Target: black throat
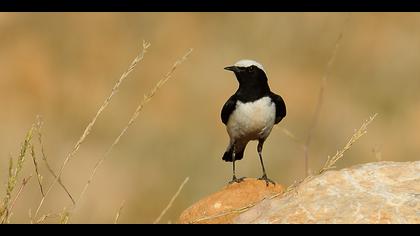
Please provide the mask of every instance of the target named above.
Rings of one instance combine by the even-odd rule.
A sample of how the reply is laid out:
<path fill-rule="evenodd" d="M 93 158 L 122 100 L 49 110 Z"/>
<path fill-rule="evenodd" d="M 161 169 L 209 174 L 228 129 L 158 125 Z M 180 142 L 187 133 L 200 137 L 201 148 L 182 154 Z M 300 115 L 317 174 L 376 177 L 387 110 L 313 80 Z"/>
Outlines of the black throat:
<path fill-rule="evenodd" d="M 268 84 L 267 77 L 264 75 L 258 77 L 260 78 L 253 78 L 241 77 L 241 75 L 237 75 L 237 76 L 239 83 L 239 87 L 235 94 L 238 100 L 242 102 L 252 102 L 266 96 L 269 96 L 271 92 Z"/>

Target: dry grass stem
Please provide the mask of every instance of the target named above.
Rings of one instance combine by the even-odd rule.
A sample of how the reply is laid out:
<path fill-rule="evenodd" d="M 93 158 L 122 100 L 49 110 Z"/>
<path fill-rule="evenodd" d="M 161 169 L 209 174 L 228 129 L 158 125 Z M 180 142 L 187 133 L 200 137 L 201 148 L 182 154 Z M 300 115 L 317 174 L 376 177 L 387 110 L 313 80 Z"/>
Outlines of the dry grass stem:
<path fill-rule="evenodd" d="M 325 162 L 323 167 L 318 171 L 318 175 L 323 173 L 328 170 L 335 168 L 335 163 L 343 157 L 345 152 L 350 149 L 353 144 L 360 139 L 363 135 L 367 133 L 367 128 L 370 123 L 376 118 L 377 114 L 376 112 L 373 116 L 369 117 L 369 119 L 363 123 L 361 127 L 357 130 L 356 130 L 352 136 L 346 144 L 343 149 L 339 150 L 333 157 L 328 156 L 326 162 Z M 287 188 L 284 194 L 294 192 L 294 190 L 296 190 L 299 185 L 312 179 L 317 175 L 309 175 L 304 179 L 295 183 Z"/>
<path fill-rule="evenodd" d="M 39 218 L 36 222 L 36 224 L 40 224 L 45 222 L 47 219 L 54 218 L 61 218 L 61 213 L 50 213 L 43 215 L 40 217 Z M 34 222 L 33 217 L 31 213 L 31 211 L 29 215 L 29 216 L 31 220 L 31 224 L 35 223 Z"/>
<path fill-rule="evenodd" d="M 377 115 L 377 113 L 376 113 L 363 123 L 361 127 L 357 130 L 346 144 L 342 150 L 337 151 L 337 153 L 332 157 L 328 156 L 327 160 L 324 165 L 322 169 L 319 172 L 320 174 L 330 169 L 335 168 L 335 163 L 343 157 L 345 152 L 350 149 L 353 144 L 364 135 L 367 133 L 367 128 L 370 123 L 374 120 Z"/>
<path fill-rule="evenodd" d="M 10 212 L 10 203 L 13 192 L 16 186 L 17 181 L 20 174 L 23 168 L 26 159 L 26 155 L 31 145 L 31 141 L 33 136 L 34 127 L 33 125 L 26 135 L 24 142 L 22 143 L 20 153 L 17 159 L 16 168 L 13 162 L 13 157 L 10 157 L 9 164 L 8 174 L 8 178 L 6 190 L 6 195 L 1 203 L 0 208 L 0 223 L 5 224 L 9 218 Z"/>
<path fill-rule="evenodd" d="M 160 214 L 157 219 L 153 222 L 153 224 L 157 224 L 167 212 L 171 207 L 178 196 L 182 190 L 189 180 L 189 177 L 186 177 L 186 178 L 179 187 L 177 191 L 171 199 L 167 206 L 164 209 Z"/>
<path fill-rule="evenodd" d="M 114 96 L 117 92 L 122 83 L 134 69 L 137 64 L 142 61 L 147 50 L 150 44 L 144 41 L 143 42 L 143 47 L 141 52 L 132 62 L 129 67 L 121 76 L 112 89 L 111 93 L 105 100 L 91 121 L 87 126 L 84 131 L 82 135 L 76 143 L 72 150 L 66 157 L 63 163 L 60 168 L 56 177 L 46 192 L 44 198 L 43 196 L 38 206 L 34 217 L 36 218 L 46 198 L 52 189 L 61 177 L 66 166 L 79 149 L 82 143 L 86 140 L 98 118 L 109 104 Z"/>
<path fill-rule="evenodd" d="M 121 138 L 138 117 L 143 108 L 155 95 L 172 76 L 178 66 L 184 62 L 192 52 L 191 48 L 183 57 L 175 62 L 170 70 L 165 74 L 164 78 L 159 81 L 156 85 L 148 94 L 144 95 L 143 99 L 138 106 L 126 126 L 115 140 L 108 150 L 105 155 L 105 157 L 109 155 L 109 154 L 113 149 L 119 142 Z"/>
<path fill-rule="evenodd" d="M 261 202 L 268 199 L 272 199 L 282 195 L 284 193 L 278 193 L 273 195 L 265 197 L 264 198 L 260 200 L 249 204 L 243 207 L 227 210 L 218 214 L 213 215 L 199 218 L 189 222 L 191 224 L 198 223 L 204 221 L 216 219 L 222 217 L 233 214 L 239 214 L 244 212 L 255 206 Z"/>
<path fill-rule="evenodd" d="M 123 207 L 124 209 L 125 201 L 123 201 L 120 206 L 114 219 L 114 224 L 117 224 L 119 220 Z"/>
<path fill-rule="evenodd" d="M 40 190 L 42 196 L 46 196 L 45 195 L 43 187 L 42 182 L 43 177 L 41 175 L 39 171 L 38 163 L 36 157 L 34 145 L 31 145 L 31 155 L 33 162 L 35 170 L 37 177 L 37 179 Z"/>
<path fill-rule="evenodd" d="M 17 193 L 10 206 L 9 211 L 9 212 L 13 212 L 13 207 L 14 209 L 15 204 L 22 192 L 25 187 L 32 177 L 32 175 L 28 177 L 23 179 L 20 187 Z M 8 218 L 6 218 L 6 222 L 9 223 L 10 214 Z"/>
<path fill-rule="evenodd" d="M 153 97 L 166 82 L 171 78 L 177 67 L 185 61 L 192 52 L 191 48 L 182 58 L 176 61 L 170 70 L 165 74 L 164 78 L 160 80 L 150 92 L 146 95 L 144 95 L 143 100 L 139 104 L 126 126 L 123 129 L 103 156 L 95 165 L 90 177 L 80 195 L 77 202 L 79 202 L 87 190 L 93 179 L 97 171 L 112 151 L 114 147 L 118 144 L 122 137 L 127 131 L 131 126 L 137 118 L 141 112 L 143 108 Z"/>
<path fill-rule="evenodd" d="M 382 156 L 382 152 L 381 151 L 378 147 L 374 147 L 372 150 L 373 153 L 375 157 L 376 161 L 378 161 L 378 162 L 383 160 Z"/>
<path fill-rule="evenodd" d="M 69 220 L 70 214 L 67 210 L 65 207 L 60 215 L 60 224 L 67 224 Z"/>
<path fill-rule="evenodd" d="M 343 30 L 340 33 L 335 43 L 335 46 L 330 57 L 326 66 L 325 71 L 323 75 L 320 90 L 318 95 L 318 99 L 317 101 L 313 118 L 309 127 L 309 131 L 304 144 L 304 159 L 305 177 L 309 175 L 309 147 L 312 140 L 312 136 L 315 128 L 318 122 L 320 116 L 320 112 L 323 104 L 324 98 L 324 93 L 331 70 L 333 64 L 336 58 L 337 52 L 340 46 L 343 37 L 343 33 L 345 26 L 349 20 L 351 15 L 350 16 L 350 12 L 347 17 L 343 26 Z"/>
<path fill-rule="evenodd" d="M 261 200 L 250 204 L 244 207 L 233 209 L 222 212 L 218 214 L 213 215 L 199 218 L 189 222 L 191 224 L 199 223 L 199 222 L 211 220 L 215 219 L 229 215 L 234 214 L 239 214 L 244 212 L 248 210 L 267 198 L 265 198 Z"/>
<path fill-rule="evenodd" d="M 343 35 L 342 31 L 336 41 L 334 50 L 333 51 L 327 64 L 325 72 L 323 76 L 316 106 L 312 121 L 311 122 L 304 146 L 304 153 L 305 161 L 304 159 L 305 167 L 305 176 L 308 176 L 309 168 L 309 148 L 312 138 L 313 132 L 319 119 L 320 113 L 324 98 L 324 93 L 327 82 L 334 60 L 335 62 L 336 55 Z"/>
<path fill-rule="evenodd" d="M 49 173 L 56 179 L 57 179 L 57 174 L 55 172 L 50 165 L 47 159 L 47 157 L 44 148 L 42 131 L 43 125 L 43 121 L 41 117 L 39 116 L 37 116 L 36 129 L 38 138 L 38 142 L 40 146 L 41 151 L 42 159 Z M 75 203 L 75 201 L 73 197 L 68 189 L 63 183 L 61 177 L 58 179 L 59 186 L 60 185 L 66 193 L 69 198 L 72 202 L 74 205 Z M 45 194 L 43 194 L 43 197 L 45 197 Z"/>

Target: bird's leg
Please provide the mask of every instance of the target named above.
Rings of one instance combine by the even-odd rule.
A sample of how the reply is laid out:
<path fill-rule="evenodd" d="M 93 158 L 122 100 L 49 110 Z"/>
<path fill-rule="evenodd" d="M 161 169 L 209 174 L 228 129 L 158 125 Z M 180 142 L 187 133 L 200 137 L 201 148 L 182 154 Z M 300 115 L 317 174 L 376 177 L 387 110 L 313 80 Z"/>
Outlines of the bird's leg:
<path fill-rule="evenodd" d="M 243 181 L 245 179 L 243 178 L 239 178 L 239 180 L 236 176 L 235 163 L 235 146 L 233 146 L 232 158 L 233 164 L 233 174 L 232 181 L 229 182 L 229 184 L 235 183 L 239 183 Z"/>
<path fill-rule="evenodd" d="M 263 174 L 263 176 L 258 180 L 263 180 L 265 181 L 267 186 L 271 183 L 275 185 L 276 183 L 267 177 L 267 176 L 264 165 L 262 156 L 262 152 L 264 141 L 260 139 L 257 148 L 257 149 L 259 156 L 262 168 Z"/>

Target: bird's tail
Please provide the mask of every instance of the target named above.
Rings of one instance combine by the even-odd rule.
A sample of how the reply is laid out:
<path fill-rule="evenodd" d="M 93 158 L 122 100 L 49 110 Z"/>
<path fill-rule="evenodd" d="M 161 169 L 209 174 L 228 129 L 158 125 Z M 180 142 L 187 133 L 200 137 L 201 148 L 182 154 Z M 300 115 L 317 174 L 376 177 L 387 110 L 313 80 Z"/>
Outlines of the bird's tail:
<path fill-rule="evenodd" d="M 234 148 L 232 144 L 226 151 L 223 156 L 222 159 L 227 162 L 233 162 L 233 150 Z M 243 157 L 244 153 L 244 149 L 243 149 L 240 151 L 235 153 L 235 161 L 237 160 L 241 160 Z"/>

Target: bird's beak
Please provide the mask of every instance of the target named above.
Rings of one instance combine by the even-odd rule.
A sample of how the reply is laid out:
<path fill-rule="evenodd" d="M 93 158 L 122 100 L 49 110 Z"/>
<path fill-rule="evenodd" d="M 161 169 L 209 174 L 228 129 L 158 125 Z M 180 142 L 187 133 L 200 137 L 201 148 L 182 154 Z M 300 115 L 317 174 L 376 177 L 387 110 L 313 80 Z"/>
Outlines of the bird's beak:
<path fill-rule="evenodd" d="M 230 66 L 226 67 L 223 69 L 227 70 L 235 72 L 239 72 L 239 68 L 236 66 Z"/>

